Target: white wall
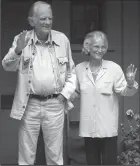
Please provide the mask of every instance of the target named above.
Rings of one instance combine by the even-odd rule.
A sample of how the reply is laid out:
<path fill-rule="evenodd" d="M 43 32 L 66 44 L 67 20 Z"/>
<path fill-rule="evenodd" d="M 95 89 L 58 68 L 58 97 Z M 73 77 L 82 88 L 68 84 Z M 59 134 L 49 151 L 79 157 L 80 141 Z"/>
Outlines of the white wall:
<path fill-rule="evenodd" d="M 124 68 L 125 68 L 131 63 L 135 64 L 135 65 L 138 69 L 136 80 L 139 82 L 139 78 L 140 74 L 139 72 L 140 66 L 139 62 L 140 62 L 139 56 L 140 56 L 140 17 L 140 1 L 136 0 L 132 1 L 128 0 L 125 0 L 124 3 L 124 10 L 123 14 L 124 20 L 124 31 L 123 35 L 124 39 L 124 49 L 123 47 L 124 55 Z M 135 111 L 135 112 L 139 112 L 139 100 L 140 102 L 139 95 L 139 89 L 138 92 L 135 96 L 131 97 L 126 97 L 124 100 L 124 111 L 128 110 L 126 109 L 131 109 Z M 128 126 L 126 116 L 124 116 L 124 121 L 126 129 Z"/>
<path fill-rule="evenodd" d="M 70 1 L 68 0 L 53 0 L 52 2 L 53 16 L 54 14 L 53 27 L 54 29 L 62 32 L 66 34 L 69 39 L 70 37 Z"/>
<path fill-rule="evenodd" d="M 106 4 L 106 8 L 104 25 L 104 29 L 107 33 L 109 42 L 109 49 L 114 50 L 116 51 L 114 53 L 110 52 L 106 57 L 106 59 L 110 59 L 120 64 L 124 71 L 125 72 L 128 65 L 132 63 L 135 64 L 135 65 L 138 69 L 136 80 L 139 82 L 139 74 L 140 76 L 139 69 L 139 61 L 140 63 L 139 56 L 139 49 L 140 43 L 139 39 L 140 35 L 140 28 L 139 30 L 140 22 L 140 1 L 136 0 L 125 0 L 122 4 L 121 0 L 113 1 L 107 1 Z M 125 113 L 128 109 L 131 109 L 137 112 L 139 112 L 139 90 L 136 95 L 132 97 L 128 97 L 120 98 L 120 122 L 124 122 L 126 129 L 128 129 L 128 125 Z"/>
<path fill-rule="evenodd" d="M 14 2 L 8 1 L 8 3 L 4 2 L 7 0 L 2 0 L 2 2 L 6 3 L 4 7 L 2 3 L 2 17 L 1 21 L 2 23 L 1 27 L 2 31 L 1 36 L 1 43 L 0 60 L 2 60 L 2 56 L 4 56 L 8 51 L 8 50 L 11 46 L 14 36 L 18 33 L 24 29 L 24 30 L 28 29 L 28 25 L 27 20 L 28 10 L 30 6 L 31 2 L 23 1 L 24 2 L 18 1 L 12 1 Z M 9 109 L 1 110 L 0 108 L 0 163 L 3 164 L 15 164 L 17 163 L 18 149 L 18 133 L 19 121 L 11 119 L 10 116 L 10 111 Z M 17 80 L 17 74 L 14 72 L 7 72 L 2 68 L 2 64 L 0 62 L 0 98 L 2 94 L 14 94 Z"/>

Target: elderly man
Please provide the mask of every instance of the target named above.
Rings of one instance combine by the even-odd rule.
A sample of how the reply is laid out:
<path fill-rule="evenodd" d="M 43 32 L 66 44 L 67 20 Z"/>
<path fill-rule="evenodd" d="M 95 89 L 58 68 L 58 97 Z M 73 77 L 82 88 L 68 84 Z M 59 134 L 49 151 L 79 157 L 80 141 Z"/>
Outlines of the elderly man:
<path fill-rule="evenodd" d="M 22 32 L 14 38 L 13 44 L 6 56 L 4 58 L 2 62 L 4 69 L 8 71 L 18 71 L 18 81 L 13 104 L 11 113 L 11 117 L 15 119 L 21 120 L 19 131 L 19 148 L 18 165 L 33 165 L 35 160 L 36 149 L 39 132 L 41 126 L 42 128 L 45 145 L 45 149 L 46 159 L 48 165 L 63 165 L 63 136 L 64 114 L 65 110 L 70 109 L 71 105 L 69 99 L 72 93 L 74 92 L 76 79 L 74 63 L 72 59 L 70 45 L 68 38 L 62 33 L 57 31 L 52 30 L 52 22 L 53 18 L 51 6 L 45 2 L 39 1 L 34 3 L 31 7 L 29 12 L 28 19 L 29 23 L 34 30 L 28 31 L 24 31 Z"/>

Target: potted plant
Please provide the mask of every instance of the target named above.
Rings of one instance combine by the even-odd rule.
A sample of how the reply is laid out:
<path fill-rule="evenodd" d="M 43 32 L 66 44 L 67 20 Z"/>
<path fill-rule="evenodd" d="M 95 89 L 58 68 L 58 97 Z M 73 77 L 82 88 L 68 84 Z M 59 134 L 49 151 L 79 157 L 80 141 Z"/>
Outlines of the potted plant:
<path fill-rule="evenodd" d="M 135 114 L 133 110 L 132 111 L 131 109 L 126 111 L 126 114 L 129 126 L 129 130 L 130 131 L 126 132 L 124 130 L 123 124 L 121 124 L 122 132 L 122 139 L 121 144 L 123 145 L 122 147 L 122 151 L 120 155 L 119 157 L 118 155 L 118 163 L 122 165 L 140 165 L 140 116 L 139 114 Z M 131 124 L 133 119 L 136 123 L 136 127 L 134 128 Z"/>

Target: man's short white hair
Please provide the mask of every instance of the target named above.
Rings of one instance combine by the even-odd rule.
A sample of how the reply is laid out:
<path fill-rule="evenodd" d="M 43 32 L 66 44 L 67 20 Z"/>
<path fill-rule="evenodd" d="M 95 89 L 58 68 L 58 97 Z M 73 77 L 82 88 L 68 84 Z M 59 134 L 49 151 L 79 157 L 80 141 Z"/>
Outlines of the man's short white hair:
<path fill-rule="evenodd" d="M 51 5 L 48 3 L 44 1 L 38 1 L 34 3 L 33 4 L 30 9 L 28 15 L 28 17 L 33 17 L 34 14 L 37 8 L 41 5 L 48 5 L 48 6 L 52 11 Z"/>

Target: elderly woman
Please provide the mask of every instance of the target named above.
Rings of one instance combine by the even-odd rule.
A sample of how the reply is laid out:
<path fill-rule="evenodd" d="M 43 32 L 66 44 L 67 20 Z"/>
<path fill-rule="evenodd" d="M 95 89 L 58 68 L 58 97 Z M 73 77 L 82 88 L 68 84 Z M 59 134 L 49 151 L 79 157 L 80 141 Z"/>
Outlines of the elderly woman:
<path fill-rule="evenodd" d="M 126 96 L 130 96 L 134 95 L 137 91 L 138 87 L 138 83 L 135 81 L 135 77 L 137 69 L 132 64 L 127 68 L 126 73 L 126 78 L 120 66 L 114 62 L 102 59 L 106 53 L 108 48 L 108 41 L 106 36 L 103 32 L 95 31 L 88 34 L 85 38 L 82 51 L 89 56 L 89 61 L 83 62 L 76 66 L 77 80 L 77 92 L 80 96 L 80 129 L 79 133 L 81 137 L 84 137 L 86 150 L 87 164 L 90 165 L 102 165 L 100 164 L 109 165 L 113 165 L 117 164 L 117 146 L 118 124 L 118 108 L 119 110 L 118 101 L 118 96 L 121 95 Z"/>

